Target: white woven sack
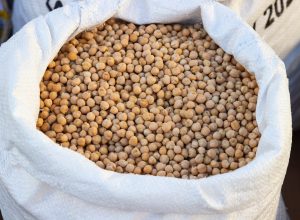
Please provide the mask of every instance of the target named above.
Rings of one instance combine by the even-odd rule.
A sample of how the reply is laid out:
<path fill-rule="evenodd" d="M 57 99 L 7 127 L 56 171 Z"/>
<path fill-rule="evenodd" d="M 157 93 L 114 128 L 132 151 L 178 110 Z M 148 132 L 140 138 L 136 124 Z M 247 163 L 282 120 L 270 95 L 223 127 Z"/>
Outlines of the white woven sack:
<path fill-rule="evenodd" d="M 26 25 L 6 43 L 0 49 L 0 206 L 5 219 L 134 219 L 275 219 L 281 188 L 288 163 L 291 141 L 291 117 L 288 84 L 284 64 L 247 24 L 228 9 L 215 1 L 205 0 L 190 0 L 188 4 L 178 0 L 87 0 L 67 6 L 35 19 Z M 39 83 L 48 64 L 54 57 L 65 42 L 71 37 L 86 29 L 103 22 L 113 16 L 139 24 L 150 23 L 193 22 L 202 21 L 207 32 L 225 51 L 231 54 L 250 71 L 255 73 L 260 88 L 257 107 L 257 121 L 261 135 L 256 158 L 251 163 L 233 172 L 196 180 L 191 180 L 117 173 L 101 169 L 92 162 L 75 152 L 60 147 L 35 128 L 35 124 L 39 110 Z"/>

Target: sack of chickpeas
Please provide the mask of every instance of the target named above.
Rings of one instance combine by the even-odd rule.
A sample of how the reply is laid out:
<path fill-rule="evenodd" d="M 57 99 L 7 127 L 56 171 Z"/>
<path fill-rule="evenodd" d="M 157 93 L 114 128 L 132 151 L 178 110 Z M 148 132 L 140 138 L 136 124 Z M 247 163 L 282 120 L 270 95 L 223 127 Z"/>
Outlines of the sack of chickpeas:
<path fill-rule="evenodd" d="M 280 193 L 288 162 L 291 143 L 291 117 L 288 84 L 284 64 L 247 24 L 227 8 L 214 1 L 174 1 L 132 0 L 116 1 L 89 0 L 70 4 L 31 21 L 0 48 L 0 148 L 0 208 L 5 219 L 276 219 L 286 219 L 286 214 L 280 199 Z"/>

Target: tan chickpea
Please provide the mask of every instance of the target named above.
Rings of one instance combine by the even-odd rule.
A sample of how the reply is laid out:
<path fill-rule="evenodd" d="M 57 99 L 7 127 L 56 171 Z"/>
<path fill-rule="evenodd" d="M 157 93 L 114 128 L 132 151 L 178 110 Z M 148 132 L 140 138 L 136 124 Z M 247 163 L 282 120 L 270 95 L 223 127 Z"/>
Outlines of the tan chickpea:
<path fill-rule="evenodd" d="M 70 61 L 75 61 L 77 58 L 77 54 L 74 52 L 70 52 L 69 51 L 68 58 Z"/>
<path fill-rule="evenodd" d="M 200 24 L 190 25 L 168 24 L 152 24 L 140 26 L 111 19 L 106 24 L 80 34 L 65 44 L 54 59 L 50 62 L 40 85 L 40 112 L 36 124 L 37 128 L 58 144 L 81 154 L 95 163 L 101 168 L 117 172 L 195 179 L 229 172 L 244 166 L 255 158 L 260 136 L 255 115 L 258 89 L 255 77 L 247 72 L 233 57 L 226 53 L 209 37 Z"/>

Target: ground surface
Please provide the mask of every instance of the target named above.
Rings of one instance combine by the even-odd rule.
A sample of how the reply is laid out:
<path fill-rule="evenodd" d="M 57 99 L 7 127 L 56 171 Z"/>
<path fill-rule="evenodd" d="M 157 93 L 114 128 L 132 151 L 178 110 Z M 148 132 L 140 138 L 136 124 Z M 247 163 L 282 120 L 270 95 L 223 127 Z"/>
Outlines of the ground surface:
<path fill-rule="evenodd" d="M 298 131 L 293 133 L 293 141 L 291 155 L 289 164 L 287 172 L 283 186 L 283 195 L 291 220 L 299 220 L 300 218 L 300 131 Z"/>

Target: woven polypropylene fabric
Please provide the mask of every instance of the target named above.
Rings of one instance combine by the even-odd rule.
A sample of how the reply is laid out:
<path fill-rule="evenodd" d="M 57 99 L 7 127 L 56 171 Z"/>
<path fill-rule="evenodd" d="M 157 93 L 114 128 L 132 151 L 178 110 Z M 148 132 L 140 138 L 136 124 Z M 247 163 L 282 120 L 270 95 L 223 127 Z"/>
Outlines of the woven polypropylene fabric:
<path fill-rule="evenodd" d="M 0 204 L 4 215 L 11 219 L 225 219 L 275 219 L 278 205 L 281 187 L 288 163 L 291 141 L 291 117 L 288 84 L 284 64 L 276 55 L 258 36 L 249 26 L 227 8 L 214 1 L 191 0 L 187 3 L 179 0 L 120 0 L 88 0 L 69 5 L 37 18 L 26 25 L 6 43 L 0 49 L 0 149 Z M 233 172 L 196 180 L 191 180 L 117 173 L 101 169 L 92 162 L 73 151 L 60 147 L 35 128 L 35 124 L 39 109 L 39 83 L 48 64 L 67 40 L 81 31 L 103 22 L 112 16 L 140 24 L 147 23 L 193 22 L 202 21 L 207 32 L 226 52 L 233 54 L 237 61 L 255 74 L 260 88 L 257 107 L 257 120 L 259 129 L 262 135 L 259 144 L 256 158 L 249 164 Z"/>

